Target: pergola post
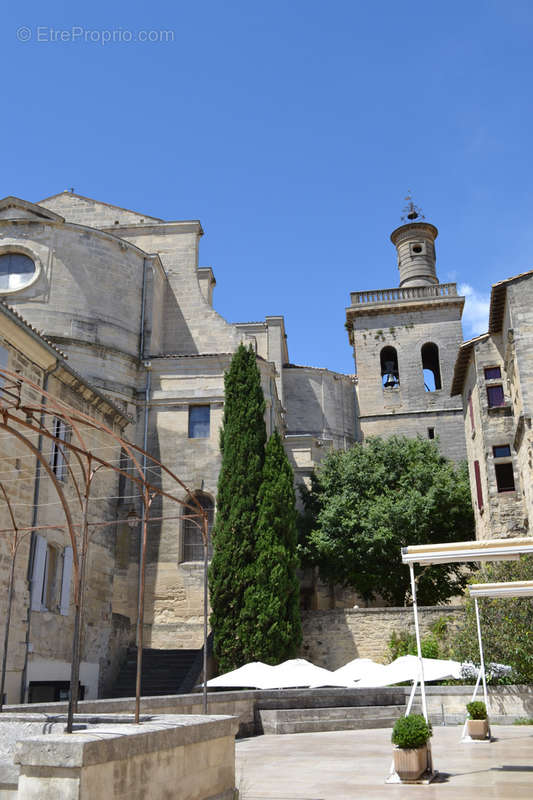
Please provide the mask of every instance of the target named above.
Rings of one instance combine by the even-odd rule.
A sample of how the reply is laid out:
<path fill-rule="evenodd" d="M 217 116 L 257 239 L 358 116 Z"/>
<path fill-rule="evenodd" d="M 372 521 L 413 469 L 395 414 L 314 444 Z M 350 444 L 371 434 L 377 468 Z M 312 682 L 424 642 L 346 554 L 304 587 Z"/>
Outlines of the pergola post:
<path fill-rule="evenodd" d="M 486 677 L 483 646 L 481 630 L 479 609 L 477 597 L 474 599 L 476 619 L 478 639 L 480 659 L 480 667 L 482 684 L 483 686 L 484 700 L 488 715 L 490 716 L 489 703 L 486 681 Z"/>
<path fill-rule="evenodd" d="M 416 583 L 414 575 L 414 566 L 411 562 L 409 566 L 410 570 L 411 588 L 412 592 L 413 608 L 417 649 L 419 676 L 421 691 L 422 709 L 425 720 L 428 722 L 428 717 L 425 690 L 424 674 L 420 635 L 418 613 L 416 593 Z"/>

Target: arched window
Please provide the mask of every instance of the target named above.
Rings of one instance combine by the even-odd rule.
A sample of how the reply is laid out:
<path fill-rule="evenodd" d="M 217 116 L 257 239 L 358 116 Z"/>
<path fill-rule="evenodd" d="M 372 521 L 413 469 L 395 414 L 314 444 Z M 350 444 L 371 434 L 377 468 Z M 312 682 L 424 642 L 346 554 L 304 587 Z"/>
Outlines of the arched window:
<path fill-rule="evenodd" d="M 398 387 L 400 384 L 397 353 L 394 347 L 388 346 L 382 349 L 380 355 L 381 375 L 383 388 L 390 389 Z"/>
<path fill-rule="evenodd" d="M 203 542 L 201 528 L 201 518 L 195 514 L 192 509 L 184 508 L 183 531 L 183 544 L 182 553 L 184 562 L 199 561 L 203 561 L 204 555 Z M 208 535 L 209 539 L 208 552 L 209 559 L 212 554 L 212 547 L 211 534 L 214 518 L 214 505 L 212 500 L 208 495 L 201 493 L 196 493 L 195 498 L 207 513 L 208 519 Z"/>
<path fill-rule="evenodd" d="M 422 364 L 424 379 L 425 390 L 430 392 L 442 389 L 438 346 L 434 343 L 428 342 L 422 346 L 421 351 Z"/>

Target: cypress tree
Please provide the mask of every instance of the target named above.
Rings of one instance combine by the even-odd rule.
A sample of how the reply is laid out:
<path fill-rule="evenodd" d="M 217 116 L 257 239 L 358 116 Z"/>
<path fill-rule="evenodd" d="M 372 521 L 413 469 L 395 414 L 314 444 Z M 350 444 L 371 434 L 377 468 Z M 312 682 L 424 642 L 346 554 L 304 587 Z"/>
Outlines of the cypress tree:
<path fill-rule="evenodd" d="M 223 422 L 220 438 L 222 461 L 217 494 L 217 511 L 213 533 L 213 555 L 210 569 L 209 580 L 212 613 L 210 620 L 214 636 L 214 653 L 222 673 L 240 666 L 246 661 L 245 652 L 247 633 L 242 614 L 246 589 L 253 580 L 253 567 L 257 521 L 257 498 L 262 479 L 266 434 L 264 418 L 265 403 L 254 351 L 241 344 L 234 355 L 229 369 L 225 376 L 225 400 Z"/>
<path fill-rule="evenodd" d="M 247 633 L 245 643 L 246 661 L 260 660 L 267 663 L 276 664 L 295 655 L 301 642 L 302 636 L 299 603 L 299 583 L 296 576 L 297 560 L 296 550 L 297 542 L 295 497 L 292 470 L 284 450 L 280 434 L 276 431 L 269 439 L 266 449 L 262 483 L 258 497 L 258 513 L 254 581 L 246 590 L 243 614 Z"/>

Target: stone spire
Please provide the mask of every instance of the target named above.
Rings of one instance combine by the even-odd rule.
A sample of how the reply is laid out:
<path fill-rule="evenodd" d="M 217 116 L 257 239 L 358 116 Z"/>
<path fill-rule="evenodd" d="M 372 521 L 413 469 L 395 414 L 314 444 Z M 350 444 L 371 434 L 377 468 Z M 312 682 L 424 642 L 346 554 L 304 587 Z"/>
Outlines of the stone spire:
<path fill-rule="evenodd" d="M 435 265 L 436 259 L 434 242 L 438 234 L 437 228 L 429 223 L 423 222 L 424 218 L 419 208 L 415 206 L 410 195 L 406 197 L 407 203 L 402 220 L 407 220 L 407 222 L 393 231 L 390 238 L 397 250 L 398 266 L 400 273 L 400 287 L 422 286 L 438 284 Z"/>

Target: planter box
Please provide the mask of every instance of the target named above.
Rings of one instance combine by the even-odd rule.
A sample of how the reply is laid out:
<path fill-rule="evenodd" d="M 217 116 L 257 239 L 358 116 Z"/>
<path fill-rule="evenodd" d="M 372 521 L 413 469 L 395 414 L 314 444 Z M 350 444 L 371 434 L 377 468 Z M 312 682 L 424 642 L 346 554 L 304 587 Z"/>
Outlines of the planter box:
<path fill-rule="evenodd" d="M 414 749 L 402 749 L 396 746 L 393 751 L 394 763 L 394 767 L 396 772 L 402 781 L 413 781 L 418 779 L 427 770 L 427 744 L 421 747 Z"/>
<path fill-rule="evenodd" d="M 479 720 L 473 719 L 469 719 L 467 722 L 467 728 L 468 734 L 472 739 L 477 740 L 482 740 L 487 738 L 488 732 L 488 719 L 483 719 Z"/>

